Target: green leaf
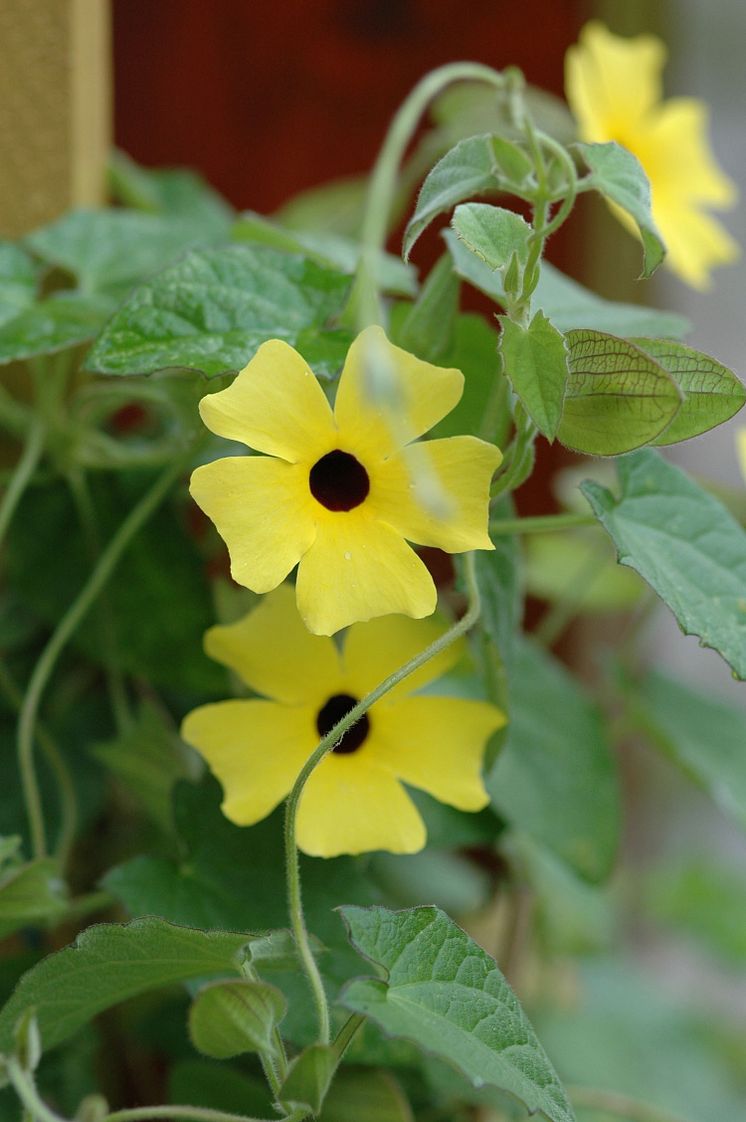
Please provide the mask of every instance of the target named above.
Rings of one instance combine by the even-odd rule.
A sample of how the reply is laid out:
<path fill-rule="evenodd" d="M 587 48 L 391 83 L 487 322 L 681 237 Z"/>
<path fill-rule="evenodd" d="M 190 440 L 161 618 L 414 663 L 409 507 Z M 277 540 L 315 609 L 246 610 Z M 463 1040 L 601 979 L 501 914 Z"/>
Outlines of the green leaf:
<path fill-rule="evenodd" d="M 411 1108 L 399 1084 L 388 1071 L 369 1069 L 353 1069 L 345 1066 L 337 1072 L 324 1102 L 318 1122 L 407 1122 L 415 1122 Z"/>
<path fill-rule="evenodd" d="M 644 255 L 643 277 L 650 277 L 663 260 L 665 253 L 665 246 L 652 218 L 651 208 L 650 185 L 644 170 L 636 156 L 615 141 L 598 144 L 577 144 L 577 148 L 591 173 L 591 183 L 594 188 L 629 215 L 637 225 L 643 245 Z"/>
<path fill-rule="evenodd" d="M 151 702 L 142 701 L 131 727 L 114 740 L 93 746 L 91 754 L 121 780 L 136 797 L 139 803 L 156 824 L 167 831 L 173 830 L 171 790 L 178 779 L 187 777 L 189 770 L 187 754 L 175 731 L 168 726 L 161 711 Z"/>
<path fill-rule="evenodd" d="M 370 1017 L 390 1035 L 404 1037 L 455 1066 L 476 1085 L 490 1084 L 517 1097 L 531 1113 L 540 1111 L 553 1122 L 571 1122 L 574 1116 L 563 1089 L 519 1003 L 493 960 L 438 908 L 424 907 L 394 913 L 382 908 L 341 907 L 340 911 L 348 927 L 351 941 L 359 952 L 387 973 L 385 978 L 360 978 L 346 985 L 341 1000 L 347 1008 Z"/>
<path fill-rule="evenodd" d="M 707 791 L 716 803 L 746 830 L 746 715 L 743 710 L 729 705 L 725 701 L 699 691 L 691 685 L 653 671 L 641 679 L 623 683 L 626 700 L 633 718 L 647 735 L 696 782 Z"/>
<path fill-rule="evenodd" d="M 284 996 L 276 987 L 260 981 L 220 981 L 208 984 L 199 991 L 191 1004 L 188 1021 L 190 1037 L 195 1048 L 206 1056 L 216 1059 L 226 1059 L 248 1052 L 257 1052 L 261 1054 L 273 1054 L 277 1051 L 272 1031 L 284 1017 L 287 1007 Z"/>
<path fill-rule="evenodd" d="M 646 901 L 649 914 L 656 921 L 692 937 L 706 950 L 718 957 L 727 965 L 741 967 L 746 960 L 746 879 L 740 869 L 696 859 L 682 865 L 657 868 L 647 880 Z"/>
<path fill-rule="evenodd" d="M 408 259 L 417 240 L 433 219 L 462 201 L 484 193 L 503 189 L 514 176 L 524 182 L 530 174 L 532 165 L 527 156 L 511 143 L 489 135 L 481 135 L 462 140 L 437 162 L 428 174 L 422 185 L 414 212 L 408 223 L 404 237 L 404 258 Z"/>
<path fill-rule="evenodd" d="M 610 874 L 618 846 L 620 816 L 618 783 L 613 756 L 604 731 L 600 711 L 558 661 L 525 638 L 517 644 L 509 675 L 510 722 L 505 745 L 485 783 L 494 806 L 518 831 L 524 831 L 562 859 L 587 881 L 601 882 Z"/>
<path fill-rule="evenodd" d="M 290 1112 L 300 1106 L 305 1107 L 307 1111 L 315 1116 L 319 1114 L 339 1061 L 337 1051 L 332 1045 L 313 1044 L 303 1050 L 291 1065 L 280 1091 L 280 1100 Z"/>
<path fill-rule="evenodd" d="M 409 307 L 399 323 L 394 341 L 404 349 L 429 362 L 437 362 L 451 345 L 458 310 L 460 283 L 454 272 L 451 257 L 447 253 L 442 255 L 430 272 L 415 302 Z"/>
<path fill-rule="evenodd" d="M 35 301 L 39 270 L 38 266 L 21 246 L 9 241 L 0 241 L 0 325 L 14 318 Z"/>
<path fill-rule="evenodd" d="M 192 367 L 211 375 L 241 369 L 261 343 L 270 338 L 281 338 L 293 345 L 306 328 L 320 328 L 342 308 L 350 279 L 301 257 L 261 246 L 233 246 L 192 252 L 136 290 L 109 322 L 87 359 L 87 368 L 96 372 L 114 374 L 148 373 L 170 367 Z"/>
<path fill-rule="evenodd" d="M 684 633 L 698 635 L 701 645 L 717 650 L 730 665 L 739 679 L 746 677 L 746 533 L 724 506 L 695 483 L 682 470 L 668 463 L 652 450 L 644 450 L 619 461 L 618 469 L 621 492 L 618 498 L 601 485 L 588 481 L 581 487 L 598 519 L 609 533 L 617 549 L 619 563 L 635 569 L 671 609 Z"/>
<path fill-rule="evenodd" d="M 361 247 L 359 242 L 334 233 L 313 231 L 300 231 L 289 229 L 253 211 L 246 211 L 239 216 L 232 229 L 231 236 L 234 241 L 266 245 L 276 249 L 309 257 L 322 266 L 333 269 L 350 276 L 354 275 L 360 261 Z M 400 295 L 414 296 L 417 288 L 414 270 L 392 255 L 379 251 L 376 255 L 375 275 L 378 285 L 382 291 Z"/>
<path fill-rule="evenodd" d="M 382 853 L 374 855 L 371 862 L 370 874 L 384 890 L 384 899 L 400 907 L 407 907 L 428 903 L 435 904 L 455 917 L 474 914 L 487 905 L 494 888 L 492 877 L 486 870 L 460 854 L 449 851 L 444 852 L 429 847 L 419 853 L 408 855 Z M 497 823 L 493 816 L 492 841 L 497 830 Z"/>
<path fill-rule="evenodd" d="M 172 1066 L 168 1074 L 169 1102 L 179 1104 L 187 1103 L 216 1110 L 265 1118 L 271 1115 L 270 1093 L 264 1079 L 259 1075 L 253 1076 L 237 1070 L 227 1063 L 197 1058 L 179 1061 Z"/>
<path fill-rule="evenodd" d="M 502 329 L 500 348 L 506 373 L 513 387 L 536 426 L 550 441 L 554 439 L 560 420 L 568 375 L 568 358 L 565 339 L 539 310 L 526 329 L 505 316 L 499 317 Z"/>
<path fill-rule="evenodd" d="M 488 437 L 499 442 L 504 439 L 505 426 L 510 417 L 508 403 L 509 388 L 501 370 L 497 351 L 499 335 L 481 315 L 469 313 L 459 315 L 454 325 L 451 345 L 438 359 L 439 364 L 461 370 L 465 379 L 463 396 L 453 410 L 435 426 L 430 435 L 434 437 L 483 432 L 485 406 L 496 380 L 501 380 L 505 406 L 496 421 L 502 432 L 491 432 Z"/>
<path fill-rule="evenodd" d="M 129 998 L 156 988 L 216 973 L 235 972 L 238 955 L 249 935 L 232 932 L 210 932 L 177 927 L 153 916 L 124 925 L 94 925 L 82 933 L 73 945 L 50 955 L 24 974 L 11 997 L 0 1011 L 0 1051 L 7 1051 L 12 1045 L 13 1028 L 19 1017 L 30 1007 L 35 1007 L 45 1051 L 70 1037 L 96 1014 Z"/>
<path fill-rule="evenodd" d="M 591 328 L 621 336 L 667 336 L 682 338 L 690 328 L 689 321 L 679 315 L 635 305 L 604 300 L 544 261 L 541 265 L 539 281 L 531 300 L 532 311 L 542 310 L 557 328 L 563 332 L 577 328 Z M 443 234 L 454 262 L 455 271 L 465 280 L 503 306 L 505 302 L 505 292 L 501 273 L 492 271 L 463 245 L 452 230 L 446 229 Z"/>
<path fill-rule="evenodd" d="M 451 224 L 459 239 L 475 255 L 492 271 L 500 270 L 509 265 L 514 256 L 519 264 L 525 264 L 528 254 L 528 245 L 532 230 L 523 218 L 513 211 L 481 203 L 469 203 L 456 206 Z"/>
<path fill-rule="evenodd" d="M 673 378 L 656 360 L 628 341 L 592 330 L 574 330 L 567 333 L 569 376 L 567 381 L 564 407 L 558 431 L 560 441 L 572 449 L 594 455 L 617 455 L 634 449 L 653 440 L 667 428 L 680 409 L 683 395 Z"/>
<path fill-rule="evenodd" d="M 294 970 L 298 968 L 298 952 L 293 933 L 288 929 L 277 929 L 250 939 L 246 947 L 246 958 L 260 974 L 268 970 Z M 309 935 L 310 943 L 315 955 L 322 953 L 324 949 L 322 945 L 314 936 Z"/>
<path fill-rule="evenodd" d="M 61 291 L 35 304 L 28 306 L 12 319 L 6 319 L 0 326 L 0 364 L 27 359 L 38 355 L 54 353 L 88 341 L 97 334 L 115 307 L 110 298 L 100 295 L 91 296 L 71 291 Z"/>
<path fill-rule="evenodd" d="M 746 400 L 746 388 L 732 371 L 709 356 L 679 343 L 657 339 L 633 339 L 633 343 L 652 357 L 673 377 L 685 396 L 680 409 L 671 423 L 653 443 L 657 445 L 668 445 L 694 437 L 728 420 L 740 410 Z"/>
<path fill-rule="evenodd" d="M 0 880 L 0 939 L 25 926 L 36 926 L 61 918 L 67 908 L 66 887 L 61 877 L 57 863 L 51 859 L 45 858 L 5 869 Z"/>
<path fill-rule="evenodd" d="M 121 209 L 72 211 L 51 224 L 35 231 L 27 237 L 26 244 L 46 263 L 62 269 L 73 277 L 84 294 L 106 293 L 121 296 L 136 283 L 165 266 L 169 261 L 189 248 L 206 240 L 188 218 L 149 214 Z"/>
<path fill-rule="evenodd" d="M 192 170 L 182 168 L 150 169 L 140 166 L 122 151 L 116 150 L 110 155 L 109 180 L 114 198 L 126 206 L 149 212 L 187 219 L 200 234 L 211 239 L 227 239 L 235 214 L 229 203 Z"/>

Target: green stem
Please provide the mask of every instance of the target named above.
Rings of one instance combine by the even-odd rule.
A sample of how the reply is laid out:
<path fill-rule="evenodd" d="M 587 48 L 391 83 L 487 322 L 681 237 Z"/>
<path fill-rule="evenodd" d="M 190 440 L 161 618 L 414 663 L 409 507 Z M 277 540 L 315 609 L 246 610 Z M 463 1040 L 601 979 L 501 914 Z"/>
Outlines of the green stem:
<path fill-rule="evenodd" d="M 243 1115 L 207 1108 L 176 1104 L 124 1109 L 113 1112 L 106 1116 L 103 1122 L 148 1122 L 152 1119 L 189 1119 L 195 1122 L 269 1122 L 269 1120 L 256 1119 Z M 301 1122 L 307 1113 L 299 1110 L 282 1118 L 275 1118 L 270 1122 Z"/>
<path fill-rule="evenodd" d="M 333 1043 L 333 1046 L 336 1053 L 338 1062 L 341 1060 L 356 1034 L 364 1024 L 366 1019 L 364 1015 L 358 1014 L 352 1014 L 340 1029 Z"/>
<path fill-rule="evenodd" d="M 23 1105 L 31 1116 L 39 1122 L 68 1122 L 63 1118 L 46 1105 L 39 1095 L 32 1075 L 24 1070 L 14 1057 L 8 1057 L 5 1061 L 5 1069 L 8 1077 Z"/>
<path fill-rule="evenodd" d="M 574 1105 L 607 1112 L 631 1122 L 685 1122 L 683 1117 L 620 1093 L 599 1089 L 576 1086 L 567 1086 L 567 1092 Z"/>
<path fill-rule="evenodd" d="M 19 437 L 23 437 L 32 422 L 33 413 L 29 406 L 18 401 L 0 384 L 0 423 L 10 432 Z"/>
<path fill-rule="evenodd" d="M 117 731 L 120 736 L 131 727 L 132 718 L 123 675 L 119 667 L 118 648 L 115 622 L 110 598 L 103 589 L 96 609 L 97 623 L 104 671 L 110 703 Z M 84 537 L 90 561 L 95 566 L 100 557 L 101 547 L 95 511 L 85 472 L 78 467 L 68 472 L 67 479 Z"/>
<path fill-rule="evenodd" d="M 22 453 L 11 477 L 0 504 L 0 544 L 3 539 L 18 504 L 39 463 L 44 450 L 46 427 L 42 420 L 36 419 L 28 429 Z"/>
<path fill-rule="evenodd" d="M 65 870 L 77 831 L 78 808 L 77 795 L 72 777 L 59 747 L 54 739 L 40 721 L 36 728 L 36 738 L 45 755 L 55 775 L 60 802 L 60 833 L 55 853 L 61 869 Z M 9 670 L 6 662 L 0 661 L 0 690 L 16 711 L 20 713 L 23 702 L 23 695 Z"/>
<path fill-rule="evenodd" d="M 276 1099 L 280 1098 L 282 1085 L 287 1075 L 289 1065 L 286 1050 L 278 1026 L 274 1025 L 272 1029 L 272 1038 L 274 1045 L 274 1055 L 267 1052 L 259 1052 L 259 1058 L 264 1073 L 271 1090 Z M 245 961 L 242 966 L 242 971 L 247 979 L 254 982 L 259 981 L 259 977 L 250 961 Z"/>
<path fill-rule="evenodd" d="M 446 632 L 384 680 L 352 708 L 322 739 L 301 770 L 287 799 L 285 822 L 286 873 L 290 919 L 302 966 L 307 976 L 316 1007 L 319 1026 L 319 1043 L 329 1043 L 329 1010 L 322 979 L 311 948 L 302 905 L 300 875 L 296 837 L 296 822 L 299 803 L 307 780 L 321 761 L 341 739 L 345 732 L 355 724 L 380 698 L 471 629 L 479 618 L 481 606 L 475 571 L 473 554 L 469 553 L 464 559 L 469 607 L 463 617 L 449 628 Z"/>
<path fill-rule="evenodd" d="M 492 521 L 489 528 L 492 536 L 498 535 L 527 534 L 566 530 L 570 528 L 588 526 L 598 524 L 596 519 L 592 514 L 572 513 L 562 513 L 553 515 L 511 518 Z"/>
<path fill-rule="evenodd" d="M 462 80 L 483 81 L 499 89 L 505 88 L 502 75 L 488 67 L 477 63 L 457 62 L 439 68 L 426 75 L 413 89 L 394 116 L 375 164 L 371 175 L 361 233 L 361 255 L 356 276 L 352 300 L 359 330 L 372 323 L 383 323 L 383 313 L 376 278 L 377 255 L 385 246 L 388 231 L 389 217 L 396 193 L 398 169 L 422 115 L 432 100 L 449 84 Z"/>
<path fill-rule="evenodd" d="M 184 467 L 191 452 L 191 450 L 163 472 L 127 516 L 102 553 L 88 580 L 55 629 L 37 663 L 28 686 L 21 711 L 18 729 L 17 748 L 23 795 L 29 822 L 34 857 L 46 856 L 47 849 L 41 799 L 33 758 L 33 745 L 35 725 L 41 696 L 60 654 L 106 584 L 130 541 L 156 509 Z"/>

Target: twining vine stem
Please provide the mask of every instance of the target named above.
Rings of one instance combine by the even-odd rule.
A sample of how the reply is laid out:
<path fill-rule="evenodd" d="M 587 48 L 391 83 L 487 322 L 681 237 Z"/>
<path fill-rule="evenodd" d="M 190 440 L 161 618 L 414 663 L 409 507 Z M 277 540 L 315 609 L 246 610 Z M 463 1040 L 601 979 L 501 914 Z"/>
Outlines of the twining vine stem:
<path fill-rule="evenodd" d="M 47 844 L 40 792 L 33 757 L 34 732 L 41 696 L 60 654 L 106 584 L 130 541 L 159 505 L 192 456 L 194 450 L 193 446 L 166 469 L 130 512 L 102 552 L 86 583 L 59 622 L 37 662 L 24 697 L 18 726 L 17 749 L 23 796 L 29 822 L 32 850 L 35 859 L 47 855 Z"/>
<path fill-rule="evenodd" d="M 467 612 L 442 635 L 383 681 L 360 701 L 324 736 L 299 773 L 286 804 L 285 831 L 286 872 L 289 910 L 292 928 L 302 965 L 308 979 L 316 1006 L 319 1029 L 319 1042 L 327 1044 L 330 1037 L 329 1009 L 322 979 L 311 948 L 302 905 L 300 875 L 296 837 L 296 823 L 298 807 L 306 782 L 319 763 L 339 742 L 347 731 L 383 696 L 471 629 L 480 617 L 481 605 L 473 554 L 469 553 L 465 558 L 465 575 L 467 587 L 468 605 Z"/>
<path fill-rule="evenodd" d="M 37 419 L 30 426 L 27 432 L 22 453 L 13 472 L 0 504 L 0 544 L 3 539 L 18 504 L 39 463 L 44 451 L 46 432 L 46 426 L 42 419 Z"/>

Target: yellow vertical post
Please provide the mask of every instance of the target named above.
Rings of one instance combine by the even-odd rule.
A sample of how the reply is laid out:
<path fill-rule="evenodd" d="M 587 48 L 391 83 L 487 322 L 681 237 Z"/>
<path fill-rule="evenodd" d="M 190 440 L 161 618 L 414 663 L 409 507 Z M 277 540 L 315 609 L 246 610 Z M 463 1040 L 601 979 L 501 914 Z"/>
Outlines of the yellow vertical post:
<path fill-rule="evenodd" d="M 53 218 L 73 206 L 98 204 L 104 201 L 106 163 L 111 137 L 110 0 L 0 0 L 0 236 L 15 237 Z"/>

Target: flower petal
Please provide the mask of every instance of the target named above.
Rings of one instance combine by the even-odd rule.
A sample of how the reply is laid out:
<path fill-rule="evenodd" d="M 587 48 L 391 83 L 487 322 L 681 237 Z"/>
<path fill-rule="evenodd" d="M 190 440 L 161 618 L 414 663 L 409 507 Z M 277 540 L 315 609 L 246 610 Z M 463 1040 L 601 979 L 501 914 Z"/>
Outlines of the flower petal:
<path fill-rule="evenodd" d="M 376 469 L 371 481 L 370 507 L 372 512 L 408 539 L 418 544 L 436 547 L 448 552 L 456 553 L 474 549 L 494 549 L 488 534 L 489 492 L 491 479 L 502 458 L 500 451 L 494 446 L 472 436 L 456 436 L 418 443 L 407 448 Z"/>
<path fill-rule="evenodd" d="M 336 433 L 331 410 L 320 384 L 304 360 L 291 346 L 280 340 L 270 340 L 260 346 L 254 357 L 225 390 L 205 396 L 200 403 L 200 413 L 206 426 L 217 435 L 242 442 L 254 449 L 294 463 L 301 460 L 313 462 L 335 445 Z"/>
<path fill-rule="evenodd" d="M 205 635 L 205 648 L 209 656 L 233 669 L 252 689 L 271 698 L 292 705 L 305 703 L 318 709 L 333 693 L 341 692 L 341 673 L 339 656 L 334 642 L 330 638 L 311 635 L 303 624 L 296 606 L 295 588 L 288 584 L 283 584 L 265 596 L 257 607 L 234 624 L 211 627 Z"/>
<path fill-rule="evenodd" d="M 441 635 L 445 629 L 441 622 L 434 620 L 413 620 L 402 616 L 391 615 L 365 623 L 359 623 L 350 627 L 346 634 L 343 650 L 343 663 L 345 679 L 349 692 L 359 698 L 366 694 Z M 385 704 L 395 697 L 412 692 L 443 675 L 456 664 L 464 651 L 464 641 L 460 640 L 450 645 L 387 694 L 380 704 Z"/>
<path fill-rule="evenodd" d="M 746 428 L 739 428 L 736 433 L 736 449 L 738 462 L 744 482 L 746 483 Z"/>
<path fill-rule="evenodd" d="M 279 584 L 312 544 L 316 533 L 306 468 L 268 457 L 244 456 L 223 458 L 197 468 L 191 476 L 190 492 L 199 506 L 215 524 L 230 553 L 232 575 L 237 582 L 259 593 L 267 592 Z"/>
<path fill-rule="evenodd" d="M 613 35 L 601 22 L 593 20 L 586 24 L 580 34 L 579 43 L 567 51 L 565 62 L 565 89 L 568 102 L 579 124 L 582 139 L 589 142 L 616 140 L 627 145 L 626 137 L 660 100 L 662 94 L 661 75 L 666 55 L 664 44 L 658 38 L 648 35 L 626 38 Z"/>
<path fill-rule="evenodd" d="M 389 707 L 376 708 L 371 717 L 370 743 L 364 746 L 378 765 L 386 767 L 404 782 L 422 789 L 442 802 L 467 811 L 479 810 L 489 802 L 481 774 L 485 746 L 490 735 L 505 724 L 506 718 L 500 710 L 486 702 L 449 697 L 421 696 L 402 697 Z"/>
<path fill-rule="evenodd" d="M 317 743 L 314 712 L 306 707 L 290 707 L 264 700 L 230 700 L 202 706 L 187 715 L 181 727 L 182 738 L 199 751 L 223 786 L 224 794 L 222 810 L 229 819 L 239 825 L 251 825 L 268 815 L 289 792 L 298 773 Z"/>
<path fill-rule="evenodd" d="M 740 256 L 740 248 L 721 223 L 703 211 L 695 204 L 682 200 L 678 205 L 661 208 L 654 203 L 653 214 L 667 248 L 667 263 L 679 276 L 693 287 L 703 290 L 710 285 L 710 273 L 713 267 L 733 262 Z"/>
<path fill-rule="evenodd" d="M 708 136 L 709 114 L 707 106 L 696 98 L 682 98 L 669 99 L 661 105 L 651 119 L 644 135 L 645 147 L 644 165 L 653 186 L 653 201 L 656 206 L 664 201 L 664 196 L 676 200 L 684 198 L 699 201 L 717 207 L 732 206 L 737 197 L 737 188 L 718 166 L 711 149 Z"/>
<path fill-rule="evenodd" d="M 455 406 L 462 395 L 464 380 L 461 371 L 437 367 L 421 360 L 390 343 L 381 327 L 373 326 L 363 331 L 350 347 L 338 387 L 334 412 L 339 431 L 339 447 L 354 454 L 360 453 L 369 471 L 373 463 L 382 459 L 394 448 L 400 447 L 429 429 Z"/>
<path fill-rule="evenodd" d="M 296 584 L 299 611 L 306 625 L 314 634 L 329 635 L 352 623 L 391 613 L 402 613 L 418 618 L 432 614 L 436 605 L 437 595 L 433 581 L 425 565 L 399 534 L 386 524 L 376 521 L 360 508 L 352 511 L 330 513 L 318 520 L 316 540 L 301 559 Z"/>
<path fill-rule="evenodd" d="M 297 821 L 297 839 L 300 849 L 313 856 L 327 857 L 381 850 L 397 853 L 414 853 L 423 848 L 426 838 L 424 823 L 409 796 L 391 774 L 364 760 L 364 748 L 354 755 L 331 755 L 324 759 L 311 775 L 301 796 Z"/>

